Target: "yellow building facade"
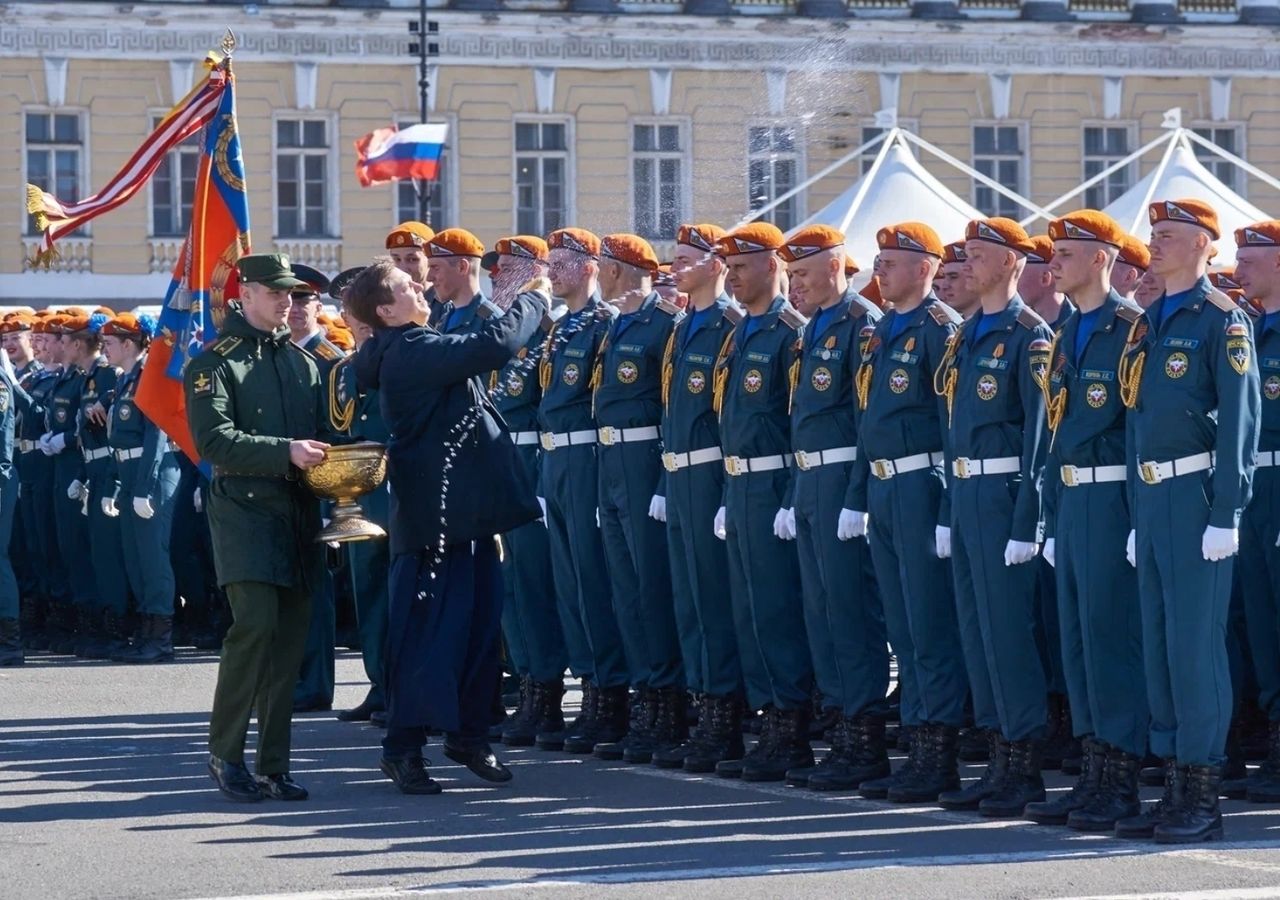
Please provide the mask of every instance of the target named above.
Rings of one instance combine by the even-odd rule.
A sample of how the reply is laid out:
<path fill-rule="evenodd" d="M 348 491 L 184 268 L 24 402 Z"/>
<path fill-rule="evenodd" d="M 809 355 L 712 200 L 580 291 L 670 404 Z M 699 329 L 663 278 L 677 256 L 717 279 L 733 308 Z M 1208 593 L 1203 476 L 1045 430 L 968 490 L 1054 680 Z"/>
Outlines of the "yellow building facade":
<path fill-rule="evenodd" d="M 891 120 L 1034 201 L 1045 204 L 1159 135 L 1166 110 L 1181 109 L 1184 124 L 1269 173 L 1280 174 L 1280 52 L 1269 28 L 1246 24 L 1235 6 L 1202 7 L 1206 22 L 1171 25 L 1117 21 L 1115 8 L 1065 9 L 1076 20 L 1032 21 L 1002 15 L 1015 7 L 977 7 L 943 19 L 913 18 L 891 3 L 864 16 L 852 0 L 841 18 L 805 18 L 786 5 L 739 3 L 727 17 L 687 14 L 677 4 L 633 3 L 603 14 L 573 13 L 533 0 L 511 0 L 497 11 L 433 10 L 439 52 L 430 68 L 429 118 L 452 126 L 441 180 L 432 197 L 433 226 L 464 225 L 489 243 L 506 234 L 576 224 L 599 232 L 638 231 L 667 251 L 675 222 L 710 221 L 731 225 L 863 144 Z M 28 265 L 36 241 L 22 202 L 27 181 L 83 198 L 107 183 L 162 115 L 199 77 L 199 61 L 231 27 L 238 40 L 234 63 L 255 250 L 278 248 L 329 273 L 366 261 L 395 222 L 418 215 L 411 184 L 359 188 L 353 142 L 376 127 L 418 121 L 417 62 L 407 54 L 414 6 L 393 0 L 393 5 L 295 3 L 225 6 L 188 3 L 8 3 L 0 14 L 0 157 L 11 161 L 0 172 L 0 304 L 64 302 L 155 303 L 161 298 L 185 228 L 194 150 L 179 150 L 144 192 L 60 245 L 62 256 L 48 273 Z M 858 177 L 869 156 L 854 158 L 769 214 L 784 229 L 816 211 Z M 962 172 L 926 158 L 923 163 L 950 188 L 986 212 L 1017 212 Z M 1206 153 L 1205 163 L 1256 206 L 1280 215 L 1280 193 Z M 1159 162 L 1151 154 L 1067 206 L 1107 203 Z"/>

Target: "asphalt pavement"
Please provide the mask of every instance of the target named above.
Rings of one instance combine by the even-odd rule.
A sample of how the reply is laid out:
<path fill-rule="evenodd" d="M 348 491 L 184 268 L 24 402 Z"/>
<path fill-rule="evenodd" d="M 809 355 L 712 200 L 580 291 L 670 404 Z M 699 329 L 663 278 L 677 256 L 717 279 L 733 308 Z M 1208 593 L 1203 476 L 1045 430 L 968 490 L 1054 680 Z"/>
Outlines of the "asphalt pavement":
<path fill-rule="evenodd" d="M 377 771 L 380 731 L 315 712 L 294 721 L 293 775 L 312 791 L 306 803 L 232 804 L 216 792 L 205 770 L 207 711 L 216 672 L 215 655 L 184 652 L 175 664 L 134 668 L 36 655 L 25 668 L 0 670 L 0 896 L 3 900 L 101 898 L 377 898 L 472 893 L 555 898 L 696 897 L 700 900 L 794 897 L 976 898 L 1185 897 L 1212 900 L 1280 897 L 1280 808 L 1225 803 L 1227 842 L 1172 850 L 1015 821 L 990 821 L 925 805 L 909 806 L 675 773 L 534 750 L 498 750 L 516 774 L 510 785 L 490 786 L 429 748 L 444 794 L 433 797 L 404 797 Z M 364 695 L 358 655 L 346 653 L 338 659 L 338 707 L 353 705 Z M 1050 790 L 1066 789 L 1068 778 L 1052 772 Z"/>

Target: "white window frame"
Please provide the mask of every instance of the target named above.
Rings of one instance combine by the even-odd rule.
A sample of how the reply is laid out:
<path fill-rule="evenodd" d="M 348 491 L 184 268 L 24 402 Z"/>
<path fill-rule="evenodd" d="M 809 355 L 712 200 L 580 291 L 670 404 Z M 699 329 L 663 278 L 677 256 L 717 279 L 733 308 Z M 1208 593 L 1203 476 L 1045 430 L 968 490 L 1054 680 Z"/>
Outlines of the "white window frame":
<path fill-rule="evenodd" d="M 21 106 L 20 134 L 21 174 L 23 190 L 20 194 L 21 214 L 19 231 L 22 238 L 29 239 L 39 236 L 28 234 L 29 215 L 26 211 L 25 185 L 30 183 L 27 162 L 29 146 L 26 135 L 26 118 L 28 113 L 51 115 L 72 114 L 79 116 L 81 138 L 78 171 L 79 200 L 84 200 L 91 192 L 89 184 L 91 149 L 89 127 L 91 119 L 86 107 L 68 106 L 55 107 L 39 104 Z M 86 239 L 92 236 L 91 224 L 85 224 L 75 231 L 69 233 L 64 237 Z M 54 148 L 57 144 L 47 144 L 38 146 Z"/>
<path fill-rule="evenodd" d="M 1080 124 L 1081 182 L 1093 176 L 1086 174 L 1086 163 L 1091 160 L 1105 161 L 1099 172 L 1118 162 L 1125 156 L 1129 156 L 1137 149 L 1138 123 L 1130 120 L 1083 120 Z M 1109 157 L 1090 156 L 1085 153 L 1085 128 L 1124 129 L 1127 133 L 1126 144 L 1127 150 L 1122 156 L 1113 159 Z M 1139 174 L 1136 162 L 1131 160 L 1126 167 L 1128 182 L 1121 194 L 1132 188 L 1139 178 Z M 1096 206 L 1099 210 L 1108 205 L 1117 198 L 1111 197 L 1106 202 Z M 1088 190 L 1087 189 L 1081 196 L 1081 202 L 1087 203 Z M 1091 187 L 1099 187 L 1102 182 Z"/>
<path fill-rule="evenodd" d="M 430 120 L 432 124 L 447 123 L 448 129 L 442 160 L 444 164 L 444 178 L 435 182 L 437 188 L 443 187 L 444 192 L 444 201 L 442 211 L 449 224 L 443 227 L 457 226 L 459 222 L 458 188 L 459 182 L 458 166 L 459 160 L 455 152 L 457 120 L 454 112 L 443 114 L 432 114 Z M 403 181 L 391 182 L 391 228 L 406 220 L 400 217 L 399 189 Z M 414 112 L 395 116 L 397 127 L 402 129 L 414 124 L 419 124 L 419 113 Z M 429 223 L 434 230 L 440 230 L 439 223 Z M 410 220 L 417 220 L 417 209 Z"/>
<path fill-rule="evenodd" d="M 341 185 L 338 146 L 339 142 L 338 119 L 336 113 L 322 110 L 277 110 L 272 113 L 271 126 L 271 196 L 273 241 L 308 241 L 341 239 Z M 304 155 L 320 155 L 312 151 L 307 151 L 302 148 L 280 148 L 278 144 L 278 122 L 283 121 L 302 121 L 307 120 L 325 120 L 328 143 L 326 150 L 326 187 L 325 233 L 317 235 L 280 235 L 278 193 L 276 189 L 279 180 L 278 163 L 279 152 L 283 149 L 290 151 L 302 151 Z"/>
<path fill-rule="evenodd" d="M 748 120 L 744 134 L 744 145 L 746 153 L 746 206 L 749 214 L 758 209 L 753 204 L 751 185 L 750 165 L 754 155 L 751 149 L 751 129 L 762 127 L 791 129 L 795 132 L 794 149 L 791 153 L 796 163 L 795 183 L 792 188 L 802 185 L 807 177 L 807 148 L 805 127 L 801 121 L 774 118 Z M 807 218 L 806 198 L 807 192 L 802 191 L 791 198 L 795 210 L 794 217 L 795 221 L 781 230 L 788 231 Z M 774 222 L 776 207 L 764 215 L 764 220 Z M 777 198 L 774 194 L 761 205 L 767 205 Z"/>
<path fill-rule="evenodd" d="M 1021 151 L 1019 157 L 1019 185 L 1001 185 L 1022 196 L 1026 196 L 1026 187 L 1030 182 L 1030 168 L 1031 160 L 1028 143 L 1028 122 L 1021 120 L 970 120 L 970 165 L 977 171 L 978 152 L 976 146 L 976 129 L 980 127 L 1003 128 L 1017 128 Z M 971 193 L 971 203 L 985 215 L 998 215 L 999 213 L 982 209 L 977 196 L 979 191 L 991 189 L 974 179 Z M 1014 158 L 1008 154 L 991 155 L 980 154 L 986 158 L 1003 159 Z M 1018 208 L 1013 218 L 1020 218 L 1025 211 Z M 1014 202 L 993 191 L 1001 201 Z"/>
<path fill-rule="evenodd" d="M 147 217 L 149 238 L 162 240 L 186 237 L 187 229 L 171 234 L 157 234 L 156 230 L 154 202 L 155 198 L 156 184 L 154 176 L 147 183 Z M 187 140 L 196 141 L 189 146 L 181 143 L 169 151 L 167 155 L 172 162 L 181 154 L 194 155 L 199 159 L 201 148 L 198 142 L 204 132 L 200 131 Z M 148 110 L 148 119 L 153 132 L 157 126 L 157 120 L 163 119 L 169 110 Z M 181 205 L 181 169 L 180 164 L 177 169 L 179 188 L 178 204 Z"/>
<path fill-rule="evenodd" d="M 522 153 L 551 154 L 563 153 L 565 161 L 565 178 L 564 195 L 566 224 L 574 222 L 577 218 L 576 207 L 576 122 L 574 117 L 562 114 L 521 114 L 512 118 L 511 131 L 511 204 L 513 233 L 519 233 L 519 201 L 518 160 Z M 516 129 L 519 124 L 562 124 L 565 128 L 565 151 L 521 151 L 516 148 Z"/>
<path fill-rule="evenodd" d="M 1228 151 L 1243 159 L 1248 159 L 1246 146 L 1248 131 L 1247 124 L 1239 120 L 1229 120 L 1225 121 L 1197 121 L 1187 126 L 1192 132 L 1207 129 L 1233 129 L 1237 134 L 1237 147 L 1233 150 Z M 1236 185 L 1227 185 L 1243 198 L 1247 198 L 1250 177 L 1247 172 L 1236 168 Z M 1198 161 L 1204 164 L 1206 160 L 1200 154 L 1209 155 L 1209 151 L 1193 142 L 1192 148 Z M 1214 156 L 1212 159 L 1226 163 L 1224 159 Z"/>
<path fill-rule="evenodd" d="M 691 119 L 686 116 L 641 116 L 628 119 L 628 180 L 629 184 L 628 201 L 629 221 L 638 234 L 652 241 L 673 241 L 676 235 L 644 235 L 639 231 L 636 198 L 635 163 L 639 159 L 661 160 L 674 158 L 680 162 L 679 190 L 680 194 L 676 217 L 677 225 L 688 220 L 691 214 L 692 175 L 691 170 L 692 155 L 690 144 L 692 133 Z M 679 133 L 680 151 L 636 151 L 634 130 L 636 126 L 677 126 Z"/>

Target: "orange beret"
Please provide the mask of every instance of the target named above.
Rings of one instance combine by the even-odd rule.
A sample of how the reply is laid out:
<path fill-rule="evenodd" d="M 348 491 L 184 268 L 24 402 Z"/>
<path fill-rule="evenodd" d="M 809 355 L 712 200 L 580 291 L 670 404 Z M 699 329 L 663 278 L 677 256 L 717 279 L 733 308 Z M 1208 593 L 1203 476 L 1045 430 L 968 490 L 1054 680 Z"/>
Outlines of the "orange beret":
<path fill-rule="evenodd" d="M 781 231 L 775 226 L 766 222 L 750 222 L 724 235 L 717 241 L 716 248 L 717 253 L 722 256 L 741 255 L 765 251 L 776 251 L 784 245 L 786 239 Z"/>
<path fill-rule="evenodd" d="M 104 335 L 129 336 L 139 336 L 143 334 L 142 326 L 134 314 L 127 312 L 123 312 L 113 317 L 102 326 L 100 333 Z"/>
<path fill-rule="evenodd" d="M 601 242 L 601 254 L 605 257 L 653 273 L 658 269 L 659 261 L 655 252 L 649 242 L 637 235 L 626 233 L 617 233 L 605 236 Z"/>
<path fill-rule="evenodd" d="M 1089 209 L 1083 209 L 1053 220 L 1049 223 L 1048 236 L 1053 240 L 1076 240 L 1095 241 L 1109 244 L 1122 249 L 1127 234 L 1112 217 L 1100 211 Z"/>
<path fill-rule="evenodd" d="M 846 239 L 843 233 L 829 226 L 820 224 L 805 227 L 793 234 L 779 250 L 780 255 L 789 262 L 795 262 L 824 251 L 844 247 Z"/>
<path fill-rule="evenodd" d="M 1206 202 L 1192 198 L 1176 200 L 1164 200 L 1151 203 L 1149 207 L 1149 218 L 1152 226 L 1161 221 L 1181 222 L 1198 226 L 1209 232 L 1215 240 L 1221 237 L 1217 212 Z"/>
<path fill-rule="evenodd" d="M 7 315 L 3 321 L 4 322 L 0 322 L 0 334 L 16 333 L 33 330 L 33 326 L 36 320 L 33 316 L 21 313 Z"/>
<path fill-rule="evenodd" d="M 846 277 L 850 277 L 860 271 L 860 268 L 854 259 L 851 255 L 845 254 L 844 271 Z"/>
<path fill-rule="evenodd" d="M 555 230 L 547 238 L 548 249 L 566 249 L 575 251 L 594 258 L 598 258 L 601 251 L 600 239 L 590 231 L 574 227 Z"/>
<path fill-rule="evenodd" d="M 883 308 L 884 303 L 877 277 L 873 277 L 868 282 L 859 292 L 863 297 L 878 307 Z"/>
<path fill-rule="evenodd" d="M 385 249 L 416 247 L 422 247 L 435 236 L 434 230 L 424 223 L 413 221 L 407 221 L 399 224 L 387 235 L 385 242 Z"/>
<path fill-rule="evenodd" d="M 942 260 L 944 264 L 953 263 L 964 263 L 967 259 L 963 240 L 945 245 Z"/>
<path fill-rule="evenodd" d="M 1235 240 L 1238 247 L 1253 246 L 1266 246 L 1275 247 L 1280 246 L 1280 220 L 1265 220 L 1237 229 L 1234 234 Z"/>
<path fill-rule="evenodd" d="M 459 228 L 448 228 L 437 233 L 425 244 L 424 251 L 431 257 L 482 257 L 485 252 L 485 246 L 477 237 L 467 230 Z"/>
<path fill-rule="evenodd" d="M 1027 256 L 1028 264 L 1048 264 L 1053 258 L 1053 240 L 1047 235 L 1038 235 L 1028 239 Z"/>
<path fill-rule="evenodd" d="M 1127 264 L 1144 272 L 1150 267 L 1150 251 L 1146 243 L 1134 236 L 1126 233 L 1122 237 L 1118 261 Z"/>
<path fill-rule="evenodd" d="M 713 252 L 718 241 L 725 236 L 725 230 L 716 225 L 712 224 L 682 224 L 677 231 L 676 243 L 687 245 L 708 252 Z"/>
<path fill-rule="evenodd" d="M 499 254 L 538 260 L 546 260 L 549 252 L 548 243 L 542 237 L 527 235 L 516 235 L 499 240 L 495 246 L 495 252 Z"/>
<path fill-rule="evenodd" d="M 52 328 L 50 333 L 65 334 L 75 334 L 89 330 L 90 321 L 88 316 L 81 314 L 76 315 L 67 315 L 59 317 Z"/>
<path fill-rule="evenodd" d="M 355 345 L 354 337 L 351 331 L 345 328 L 335 327 L 330 327 L 326 329 L 326 339 L 341 349 L 349 352 L 354 349 Z"/>
<path fill-rule="evenodd" d="M 880 250 L 891 249 L 907 250 L 932 255 L 940 258 L 944 257 L 944 248 L 935 230 L 926 224 L 919 222 L 905 222 L 882 228 L 877 233 L 877 243 Z"/>
<path fill-rule="evenodd" d="M 1209 280 L 1214 287 L 1224 291 L 1241 290 L 1242 286 L 1234 277 L 1234 270 L 1221 270 L 1208 273 Z"/>
<path fill-rule="evenodd" d="M 1013 220 L 1005 217 L 991 217 L 993 218 L 971 220 L 966 227 L 966 240 L 977 240 L 996 244 L 1026 255 L 1032 249 L 1029 237 L 1023 227 Z"/>
<path fill-rule="evenodd" d="M 105 315 L 109 317 L 114 317 L 116 314 L 114 310 L 104 306 L 100 306 L 93 310 L 93 314 Z"/>

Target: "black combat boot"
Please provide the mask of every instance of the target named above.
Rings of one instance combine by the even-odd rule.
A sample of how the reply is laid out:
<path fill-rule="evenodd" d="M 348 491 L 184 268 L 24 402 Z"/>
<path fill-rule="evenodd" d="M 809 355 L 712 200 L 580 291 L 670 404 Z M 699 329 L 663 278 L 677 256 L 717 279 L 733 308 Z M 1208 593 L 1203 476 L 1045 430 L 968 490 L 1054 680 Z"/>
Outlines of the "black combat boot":
<path fill-rule="evenodd" d="M 110 656 L 104 620 L 105 610 L 81 606 L 77 610 L 78 637 L 75 653 L 78 658 L 96 660 L 108 660 Z"/>
<path fill-rule="evenodd" d="M 122 657 L 129 656 L 131 649 L 128 634 L 126 630 L 126 618 L 110 610 L 104 610 L 102 620 L 104 639 L 104 645 L 107 657 L 113 661 L 121 661 Z"/>
<path fill-rule="evenodd" d="M 903 777 L 899 782 L 888 790 L 887 800 L 897 803 L 937 802 L 942 793 L 959 790 L 960 782 L 957 758 L 958 728 L 940 724 L 921 725 L 918 734 L 923 731 L 916 769 Z"/>
<path fill-rule="evenodd" d="M 23 665 L 25 661 L 18 619 L 10 618 L 0 618 L 0 667 L 15 667 Z"/>
<path fill-rule="evenodd" d="M 1008 772 L 998 788 L 979 803 L 979 814 L 986 817 L 1013 817 L 1022 815 L 1027 803 L 1043 801 L 1046 795 L 1041 769 L 1041 755 L 1043 744 L 1041 739 L 1024 739 L 1011 743 Z"/>
<path fill-rule="evenodd" d="M 887 777 L 891 772 L 885 739 L 885 719 L 863 714 L 842 717 L 840 724 L 842 752 L 838 757 L 834 751 L 808 780 L 807 788 L 818 791 L 855 790 L 865 781 Z"/>
<path fill-rule="evenodd" d="M 508 722 L 508 730 L 504 730 L 503 743 L 509 746 L 534 746 L 539 735 L 560 734 L 562 745 L 565 725 L 562 707 L 564 684 L 562 678 L 551 681 L 541 682 L 530 680 L 529 693 L 530 715 L 515 728 Z"/>
<path fill-rule="evenodd" d="M 1280 721 L 1271 721 L 1268 730 L 1268 750 L 1266 758 L 1249 781 L 1246 797 L 1252 803 L 1280 803 Z"/>
<path fill-rule="evenodd" d="M 1071 812 L 1067 820 L 1067 826 L 1075 830 L 1087 832 L 1113 831 L 1118 821 L 1136 816 L 1142 811 L 1139 797 L 1138 778 L 1140 758 L 1113 747 L 1108 747 L 1104 764 L 1104 772 L 1101 787 L 1085 807 Z"/>
<path fill-rule="evenodd" d="M 68 601 L 50 602 L 48 626 L 50 636 L 48 650 L 53 653 L 64 655 L 73 653 L 75 644 L 75 607 Z"/>
<path fill-rule="evenodd" d="M 531 676 L 525 675 L 519 677 L 519 695 L 515 710 L 511 713 L 503 724 L 501 735 L 502 743 L 509 746 L 531 746 L 536 736 L 533 724 L 534 713 L 533 706 L 533 680 Z"/>
<path fill-rule="evenodd" d="M 1148 839 L 1152 838 L 1157 824 L 1172 818 L 1185 800 L 1185 771 L 1178 766 L 1174 759 L 1166 759 L 1163 764 L 1164 776 L 1164 791 L 1161 799 L 1143 811 L 1131 817 L 1118 820 L 1115 826 L 1115 836 L 1121 838 Z"/>
<path fill-rule="evenodd" d="M 983 762 L 989 760 L 990 746 L 990 735 L 987 729 L 980 728 L 975 725 L 960 729 L 958 739 L 958 759 L 967 762 Z"/>
<path fill-rule="evenodd" d="M 879 800 L 887 798 L 890 789 L 913 777 L 925 759 L 930 749 L 929 733 L 930 725 L 922 724 L 912 728 L 906 761 L 898 769 L 887 776 L 865 780 L 859 786 L 859 793 L 863 798 Z M 888 740 L 888 733 L 886 729 L 886 743 Z"/>
<path fill-rule="evenodd" d="M 683 740 L 673 745 L 655 747 L 651 761 L 654 767 L 668 769 L 681 768 L 687 757 L 706 741 L 710 721 L 710 709 L 712 702 L 711 694 L 701 693 L 696 696 L 697 717 L 695 722 Z M 686 726 L 688 723 L 688 715 L 686 714 Z"/>
<path fill-rule="evenodd" d="M 1219 808 L 1221 784 L 1224 771 L 1223 766 L 1205 765 L 1192 765 L 1185 768 L 1185 779 L 1184 800 L 1171 815 L 1163 818 L 1154 825 L 1154 838 L 1157 843 L 1168 844 L 1196 843 L 1223 840 L 1222 816 Z"/>
<path fill-rule="evenodd" d="M 544 750 L 558 750 L 565 749 L 565 745 L 570 736 L 576 737 L 580 746 L 588 743 L 588 733 L 594 729 L 600 692 L 593 681 L 583 679 L 581 708 L 578 716 L 570 723 L 559 731 L 541 732 L 535 737 L 535 747 Z M 591 741 L 588 748 L 574 752 L 589 753 L 595 742 Z"/>
<path fill-rule="evenodd" d="M 629 730 L 629 716 L 630 690 L 625 684 L 617 687 L 600 689 L 593 732 L 590 736 L 594 741 L 590 750 L 585 750 L 571 749 L 569 739 L 566 738 L 565 750 L 571 752 L 593 752 L 597 745 L 620 742 Z"/>
<path fill-rule="evenodd" d="M 1142 760 L 1139 770 L 1139 782 L 1141 786 L 1156 787 L 1163 787 L 1166 781 L 1164 760 L 1148 751 Z"/>
<path fill-rule="evenodd" d="M 808 736 L 810 714 L 808 705 L 788 710 L 773 710 L 773 731 L 767 752 L 754 759 L 745 758 L 741 776 L 744 781 L 759 782 L 782 781 L 789 770 L 813 764 L 813 755 Z"/>
<path fill-rule="evenodd" d="M 21 601 L 19 621 L 23 644 L 24 648 L 31 650 L 40 650 L 47 648 L 47 636 L 44 631 L 45 611 L 44 599 L 38 595 L 31 595 Z"/>
<path fill-rule="evenodd" d="M 593 749 L 593 755 L 601 759 L 613 761 L 620 760 L 640 762 L 648 762 L 653 750 L 653 731 L 658 709 L 658 692 L 651 687 L 641 686 L 630 703 L 628 723 L 623 735 L 611 741 L 599 741 Z M 643 759 L 625 760 L 629 750 L 634 757 L 644 757 Z"/>
<path fill-rule="evenodd" d="M 1051 825 L 1062 825 L 1067 823 L 1069 815 L 1074 811 L 1087 807 L 1094 799 L 1101 787 L 1105 766 L 1106 746 L 1091 735 L 1083 738 L 1082 743 L 1083 752 L 1081 770 L 1073 786 L 1067 791 L 1051 800 L 1027 802 L 1023 813 L 1024 817 L 1038 824 Z"/>
<path fill-rule="evenodd" d="M 647 749 L 637 748 L 628 748 L 624 753 L 624 762 L 642 764 L 651 762 L 655 754 L 661 751 L 670 751 L 682 745 L 688 734 L 686 711 L 688 696 L 683 687 L 670 687 L 657 690 L 656 710 L 650 733 L 650 745 Z"/>
<path fill-rule="evenodd" d="M 981 801 L 992 795 L 1000 787 L 1008 772 L 1010 760 L 1010 745 L 995 729 L 988 732 L 988 759 L 986 768 L 980 777 L 966 786 L 943 792 L 937 798 L 939 804 L 944 808 L 954 810 L 976 810 Z"/>
<path fill-rule="evenodd" d="M 744 755 L 744 744 L 742 734 L 742 720 L 744 705 L 741 698 L 730 695 L 706 695 L 705 723 L 701 718 L 699 726 L 702 730 L 702 740 L 696 743 L 684 760 L 683 769 L 687 772 L 699 774 L 713 772 L 719 773 L 719 763 L 740 762 Z"/>
<path fill-rule="evenodd" d="M 151 664 L 172 661 L 174 657 L 172 638 L 173 617 L 147 614 L 141 617 L 140 633 L 142 637 L 129 655 L 121 660 L 130 664 Z"/>

